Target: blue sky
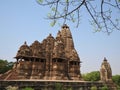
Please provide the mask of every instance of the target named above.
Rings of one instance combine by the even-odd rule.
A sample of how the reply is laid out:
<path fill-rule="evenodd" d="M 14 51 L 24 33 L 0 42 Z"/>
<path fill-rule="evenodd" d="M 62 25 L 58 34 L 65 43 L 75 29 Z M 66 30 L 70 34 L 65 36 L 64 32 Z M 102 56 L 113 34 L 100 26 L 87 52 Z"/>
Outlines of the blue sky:
<path fill-rule="evenodd" d="M 15 56 L 19 48 L 24 42 L 25 41 L 27 41 L 27 44 L 30 45 L 36 40 L 40 41 L 40 42 L 49 35 L 50 32 L 54 37 L 55 37 L 58 31 L 61 27 L 57 25 L 53 27 L 50 26 L 50 21 L 45 19 L 47 14 L 49 11 L 49 9 L 38 5 L 35 0 L 0 0 L 0 59 L 6 59 L 10 61 L 16 61 L 13 57 Z M 115 31 L 109 36 L 106 34 L 101 32 L 95 33 L 94 34 L 93 28 L 89 23 L 87 18 L 85 17 L 88 17 L 87 14 L 81 16 L 81 22 L 79 26 L 79 28 L 75 28 L 75 25 L 71 23 L 67 23 L 69 26 L 72 33 L 73 38 L 75 47 L 77 51 L 82 62 L 81 65 L 81 73 L 85 73 L 93 71 L 99 70 L 104 57 L 106 57 L 111 66 L 114 75 L 115 74 L 120 74 L 120 69 L 119 71 L 120 65 L 120 39 L 120 31 Z M 85 12 L 80 12 L 83 13 Z"/>

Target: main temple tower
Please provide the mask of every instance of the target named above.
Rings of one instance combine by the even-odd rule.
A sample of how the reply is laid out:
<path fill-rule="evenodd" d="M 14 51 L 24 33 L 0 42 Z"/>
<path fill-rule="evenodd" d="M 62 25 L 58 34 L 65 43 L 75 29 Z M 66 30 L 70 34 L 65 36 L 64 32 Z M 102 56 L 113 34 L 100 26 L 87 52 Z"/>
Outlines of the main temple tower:
<path fill-rule="evenodd" d="M 62 26 L 61 31 L 60 30 L 57 36 L 57 37 L 61 37 L 62 40 L 64 45 L 65 56 L 68 61 L 67 68 L 68 66 L 68 74 L 70 78 L 74 80 L 75 79 L 79 79 L 77 78 L 81 77 L 80 72 L 80 59 L 75 49 L 73 41 L 72 35 L 70 31 L 70 29 L 66 24 Z"/>

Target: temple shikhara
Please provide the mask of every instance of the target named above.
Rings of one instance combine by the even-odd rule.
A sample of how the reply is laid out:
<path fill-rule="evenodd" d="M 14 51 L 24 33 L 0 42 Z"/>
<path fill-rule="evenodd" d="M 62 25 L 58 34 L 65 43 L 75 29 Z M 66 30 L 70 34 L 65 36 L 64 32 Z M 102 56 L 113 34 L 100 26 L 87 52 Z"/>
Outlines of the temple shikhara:
<path fill-rule="evenodd" d="M 103 82 L 111 82 L 107 84 L 110 88 L 110 90 L 117 90 L 113 88 L 115 87 L 112 81 L 112 71 L 109 63 L 108 63 L 106 58 L 105 57 L 101 66 L 100 72 L 101 80 L 100 82 L 87 82 L 83 80 L 81 75 L 80 68 L 80 64 L 81 62 L 76 50 L 74 46 L 73 39 L 69 28 L 66 24 L 62 26 L 60 31 L 58 31 L 57 36 L 54 38 L 50 33 L 48 37 L 41 42 L 37 41 L 37 40 L 32 43 L 31 45 L 27 45 L 27 42 L 24 43 L 19 49 L 15 57 L 16 61 L 16 62 L 14 65 L 12 70 L 10 70 L 4 74 L 0 75 L 0 81 L 1 81 L 0 85 L 7 86 L 4 84 L 10 84 L 10 81 L 16 84 L 20 86 L 18 87 L 24 87 L 25 84 L 29 82 L 29 85 L 34 85 L 32 86 L 36 88 L 35 90 L 44 90 L 42 89 L 37 89 L 38 86 L 39 87 L 44 88 L 46 84 L 47 83 L 51 83 L 52 86 L 46 87 L 50 88 L 47 90 L 53 90 L 53 85 L 54 87 L 54 83 L 58 82 L 53 80 L 57 80 L 61 83 L 65 83 L 65 84 L 66 86 L 64 87 L 68 87 L 70 86 L 75 88 L 72 90 L 78 90 L 78 88 L 83 88 L 79 90 L 89 90 L 90 87 L 95 84 L 97 87 L 98 88 L 102 87 L 104 84 Z M 74 86 L 75 83 L 79 85 L 78 86 Z M 37 87 L 37 84 L 35 82 L 35 81 L 39 83 Z M 25 83 L 23 84 L 21 86 L 21 83 Z M 43 85 L 44 86 L 39 86 L 39 85 Z M 42 81 L 40 80 L 44 80 L 44 82 Z M 70 83 L 68 84 L 66 84 L 66 83 Z M 13 86 L 15 85 L 13 84 L 12 84 Z"/>

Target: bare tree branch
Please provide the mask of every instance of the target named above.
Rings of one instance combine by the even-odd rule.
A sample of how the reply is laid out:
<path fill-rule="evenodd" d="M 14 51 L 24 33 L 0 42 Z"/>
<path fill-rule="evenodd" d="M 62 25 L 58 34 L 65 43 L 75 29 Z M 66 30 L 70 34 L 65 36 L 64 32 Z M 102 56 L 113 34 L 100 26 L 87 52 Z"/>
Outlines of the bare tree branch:
<path fill-rule="evenodd" d="M 94 17 L 94 16 L 90 10 L 87 5 L 87 3 L 85 3 L 86 8 L 88 11 L 88 12 L 98 27 L 99 28 L 101 28 L 98 22 Z"/>
<path fill-rule="evenodd" d="M 93 27 L 95 25 L 96 30 L 101 31 L 107 32 L 108 34 L 112 32 L 114 30 L 120 30 L 120 23 L 119 18 L 120 20 L 120 15 L 119 15 L 114 16 L 114 12 L 115 14 L 119 13 L 118 14 L 120 13 L 120 4 L 119 0 L 102 0 L 98 1 L 94 0 L 37 0 L 38 3 L 42 6 L 50 6 L 50 7 L 52 11 L 52 12 L 48 17 L 48 19 L 50 19 L 54 21 L 54 23 L 60 19 L 63 19 L 63 23 L 67 23 L 65 22 L 68 21 L 76 22 L 76 26 L 78 27 L 80 23 L 79 24 L 80 20 L 80 13 L 81 15 L 80 11 L 85 10 L 87 10 L 83 12 L 87 12 L 91 18 L 92 23 Z"/>
<path fill-rule="evenodd" d="M 85 0 L 83 0 L 81 4 L 77 7 L 69 12 L 59 16 L 55 17 L 56 18 L 50 17 L 50 19 L 56 19 L 63 18 L 71 14 L 80 8 L 85 2 Z"/>

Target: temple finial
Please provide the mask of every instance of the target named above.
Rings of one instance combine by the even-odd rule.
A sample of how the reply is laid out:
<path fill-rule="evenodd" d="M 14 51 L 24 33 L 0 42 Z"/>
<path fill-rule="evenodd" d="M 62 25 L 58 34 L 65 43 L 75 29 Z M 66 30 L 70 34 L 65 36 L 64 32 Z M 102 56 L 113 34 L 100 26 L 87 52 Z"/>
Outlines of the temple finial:
<path fill-rule="evenodd" d="M 106 57 L 104 57 L 104 61 L 107 61 Z"/>
<path fill-rule="evenodd" d="M 27 45 L 27 42 L 25 40 L 24 45 Z"/>
<path fill-rule="evenodd" d="M 67 24 L 63 24 L 62 28 L 69 28 L 69 26 Z"/>

